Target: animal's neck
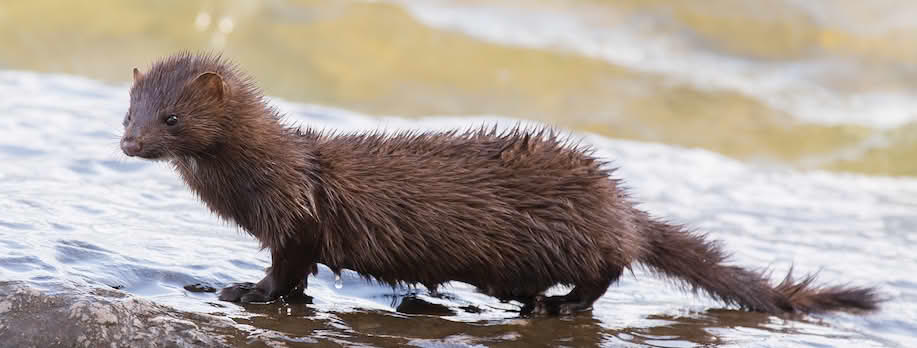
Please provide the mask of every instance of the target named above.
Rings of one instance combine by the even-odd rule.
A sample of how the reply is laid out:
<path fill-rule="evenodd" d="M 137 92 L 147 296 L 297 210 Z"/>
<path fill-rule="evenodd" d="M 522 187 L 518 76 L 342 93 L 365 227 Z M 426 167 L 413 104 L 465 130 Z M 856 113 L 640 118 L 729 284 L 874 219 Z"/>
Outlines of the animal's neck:
<path fill-rule="evenodd" d="M 213 212 L 225 219 L 235 222 L 259 239 L 264 247 L 281 246 L 296 236 L 296 227 L 311 219 L 314 205 L 312 187 L 309 178 L 315 162 L 302 140 L 294 133 L 272 117 L 267 118 L 262 115 L 235 115 L 234 122 L 238 121 L 223 141 L 210 152 L 196 156 L 176 159 L 173 163 L 185 181 Z"/>

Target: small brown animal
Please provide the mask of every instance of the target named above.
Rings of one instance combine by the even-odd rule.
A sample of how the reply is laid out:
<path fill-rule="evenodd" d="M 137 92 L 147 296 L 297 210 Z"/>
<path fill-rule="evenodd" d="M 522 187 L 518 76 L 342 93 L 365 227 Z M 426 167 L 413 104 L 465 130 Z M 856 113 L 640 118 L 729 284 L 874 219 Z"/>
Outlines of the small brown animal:
<path fill-rule="evenodd" d="M 169 161 L 188 185 L 216 215 L 240 225 L 271 251 L 272 265 L 259 283 L 236 283 L 220 291 L 221 301 L 268 302 L 301 290 L 319 262 L 337 272 L 346 268 L 386 284 L 421 284 L 432 291 L 448 281 L 465 282 L 496 298 L 521 302 L 525 313 L 567 314 L 588 309 L 633 263 L 640 263 L 661 274 L 681 280 L 692 289 L 745 309 L 770 313 L 807 312 L 848 309 L 874 310 L 880 301 L 873 288 L 812 286 L 812 276 L 795 283 L 789 275 L 775 287 L 763 274 L 727 264 L 724 252 L 701 234 L 655 219 L 635 208 L 605 162 L 595 158 L 587 146 L 571 144 L 548 129 L 475 130 L 471 131 L 331 134 L 285 125 L 279 112 L 269 105 L 251 78 L 218 56 L 181 53 L 154 63 L 146 74 L 135 68 L 121 149 L 129 156 Z M 542 292 L 557 284 L 575 286 L 567 295 L 545 297 Z"/>

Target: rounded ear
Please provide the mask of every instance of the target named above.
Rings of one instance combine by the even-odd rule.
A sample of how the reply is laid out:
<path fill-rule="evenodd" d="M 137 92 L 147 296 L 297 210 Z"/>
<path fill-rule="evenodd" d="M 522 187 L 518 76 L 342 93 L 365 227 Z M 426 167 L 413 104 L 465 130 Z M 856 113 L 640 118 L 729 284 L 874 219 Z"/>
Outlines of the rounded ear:
<path fill-rule="evenodd" d="M 228 91 L 224 83 L 222 76 L 215 72 L 204 72 L 195 77 L 191 83 L 191 87 L 195 92 L 218 100 L 222 100 Z"/>
<path fill-rule="evenodd" d="M 138 68 L 134 67 L 133 70 L 133 79 L 135 83 L 143 77 L 143 75 L 139 70 Z"/>

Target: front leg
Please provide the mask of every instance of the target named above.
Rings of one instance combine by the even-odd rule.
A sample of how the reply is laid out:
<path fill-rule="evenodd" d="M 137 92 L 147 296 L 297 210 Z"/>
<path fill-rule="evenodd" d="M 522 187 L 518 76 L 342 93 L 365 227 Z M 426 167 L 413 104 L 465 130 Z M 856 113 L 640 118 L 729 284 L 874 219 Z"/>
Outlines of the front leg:
<path fill-rule="evenodd" d="M 272 265 L 263 279 L 256 284 L 252 283 L 236 283 L 222 289 L 218 300 L 231 302 L 252 303 L 261 303 L 272 302 L 280 297 L 301 296 L 303 291 L 307 286 L 308 273 L 315 273 L 317 265 L 303 254 L 307 251 L 300 249 L 285 249 L 276 251 L 272 249 Z"/>
<path fill-rule="evenodd" d="M 219 300 L 231 302 L 252 303 L 268 303 L 273 301 L 282 296 L 288 296 L 296 289 L 292 288 L 288 289 L 283 281 L 278 281 L 274 274 L 269 270 L 264 278 L 256 284 L 249 282 L 235 283 L 222 289 L 219 295 Z"/>

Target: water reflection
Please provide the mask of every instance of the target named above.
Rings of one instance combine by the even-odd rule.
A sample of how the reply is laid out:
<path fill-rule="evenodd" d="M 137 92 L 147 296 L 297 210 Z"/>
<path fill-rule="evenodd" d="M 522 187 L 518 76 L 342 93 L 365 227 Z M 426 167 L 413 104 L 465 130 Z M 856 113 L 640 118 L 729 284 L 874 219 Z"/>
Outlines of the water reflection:
<path fill-rule="evenodd" d="M 624 344 L 659 347 L 684 347 L 711 346 L 749 342 L 749 336 L 774 334 L 793 334 L 799 331 L 772 324 L 775 319 L 765 314 L 728 310 L 712 310 L 688 316 L 652 314 L 645 317 L 657 324 L 643 328 L 611 328 L 588 313 L 566 318 L 540 318 L 536 319 L 516 318 L 463 322 L 441 318 L 455 313 L 448 307 L 427 302 L 415 296 L 404 296 L 398 300 L 396 310 L 409 315 L 395 315 L 391 312 L 358 310 L 338 312 L 318 312 L 301 303 L 290 303 L 266 305 L 245 305 L 246 311 L 256 316 L 236 320 L 240 323 L 282 332 L 293 340 L 306 339 L 334 341 L 345 337 L 346 341 L 385 346 L 409 344 L 424 346 L 442 346 L 446 345 L 504 347 L 563 346 L 573 347 L 616 346 Z M 745 333 L 737 340 L 717 334 L 727 328 Z"/>

